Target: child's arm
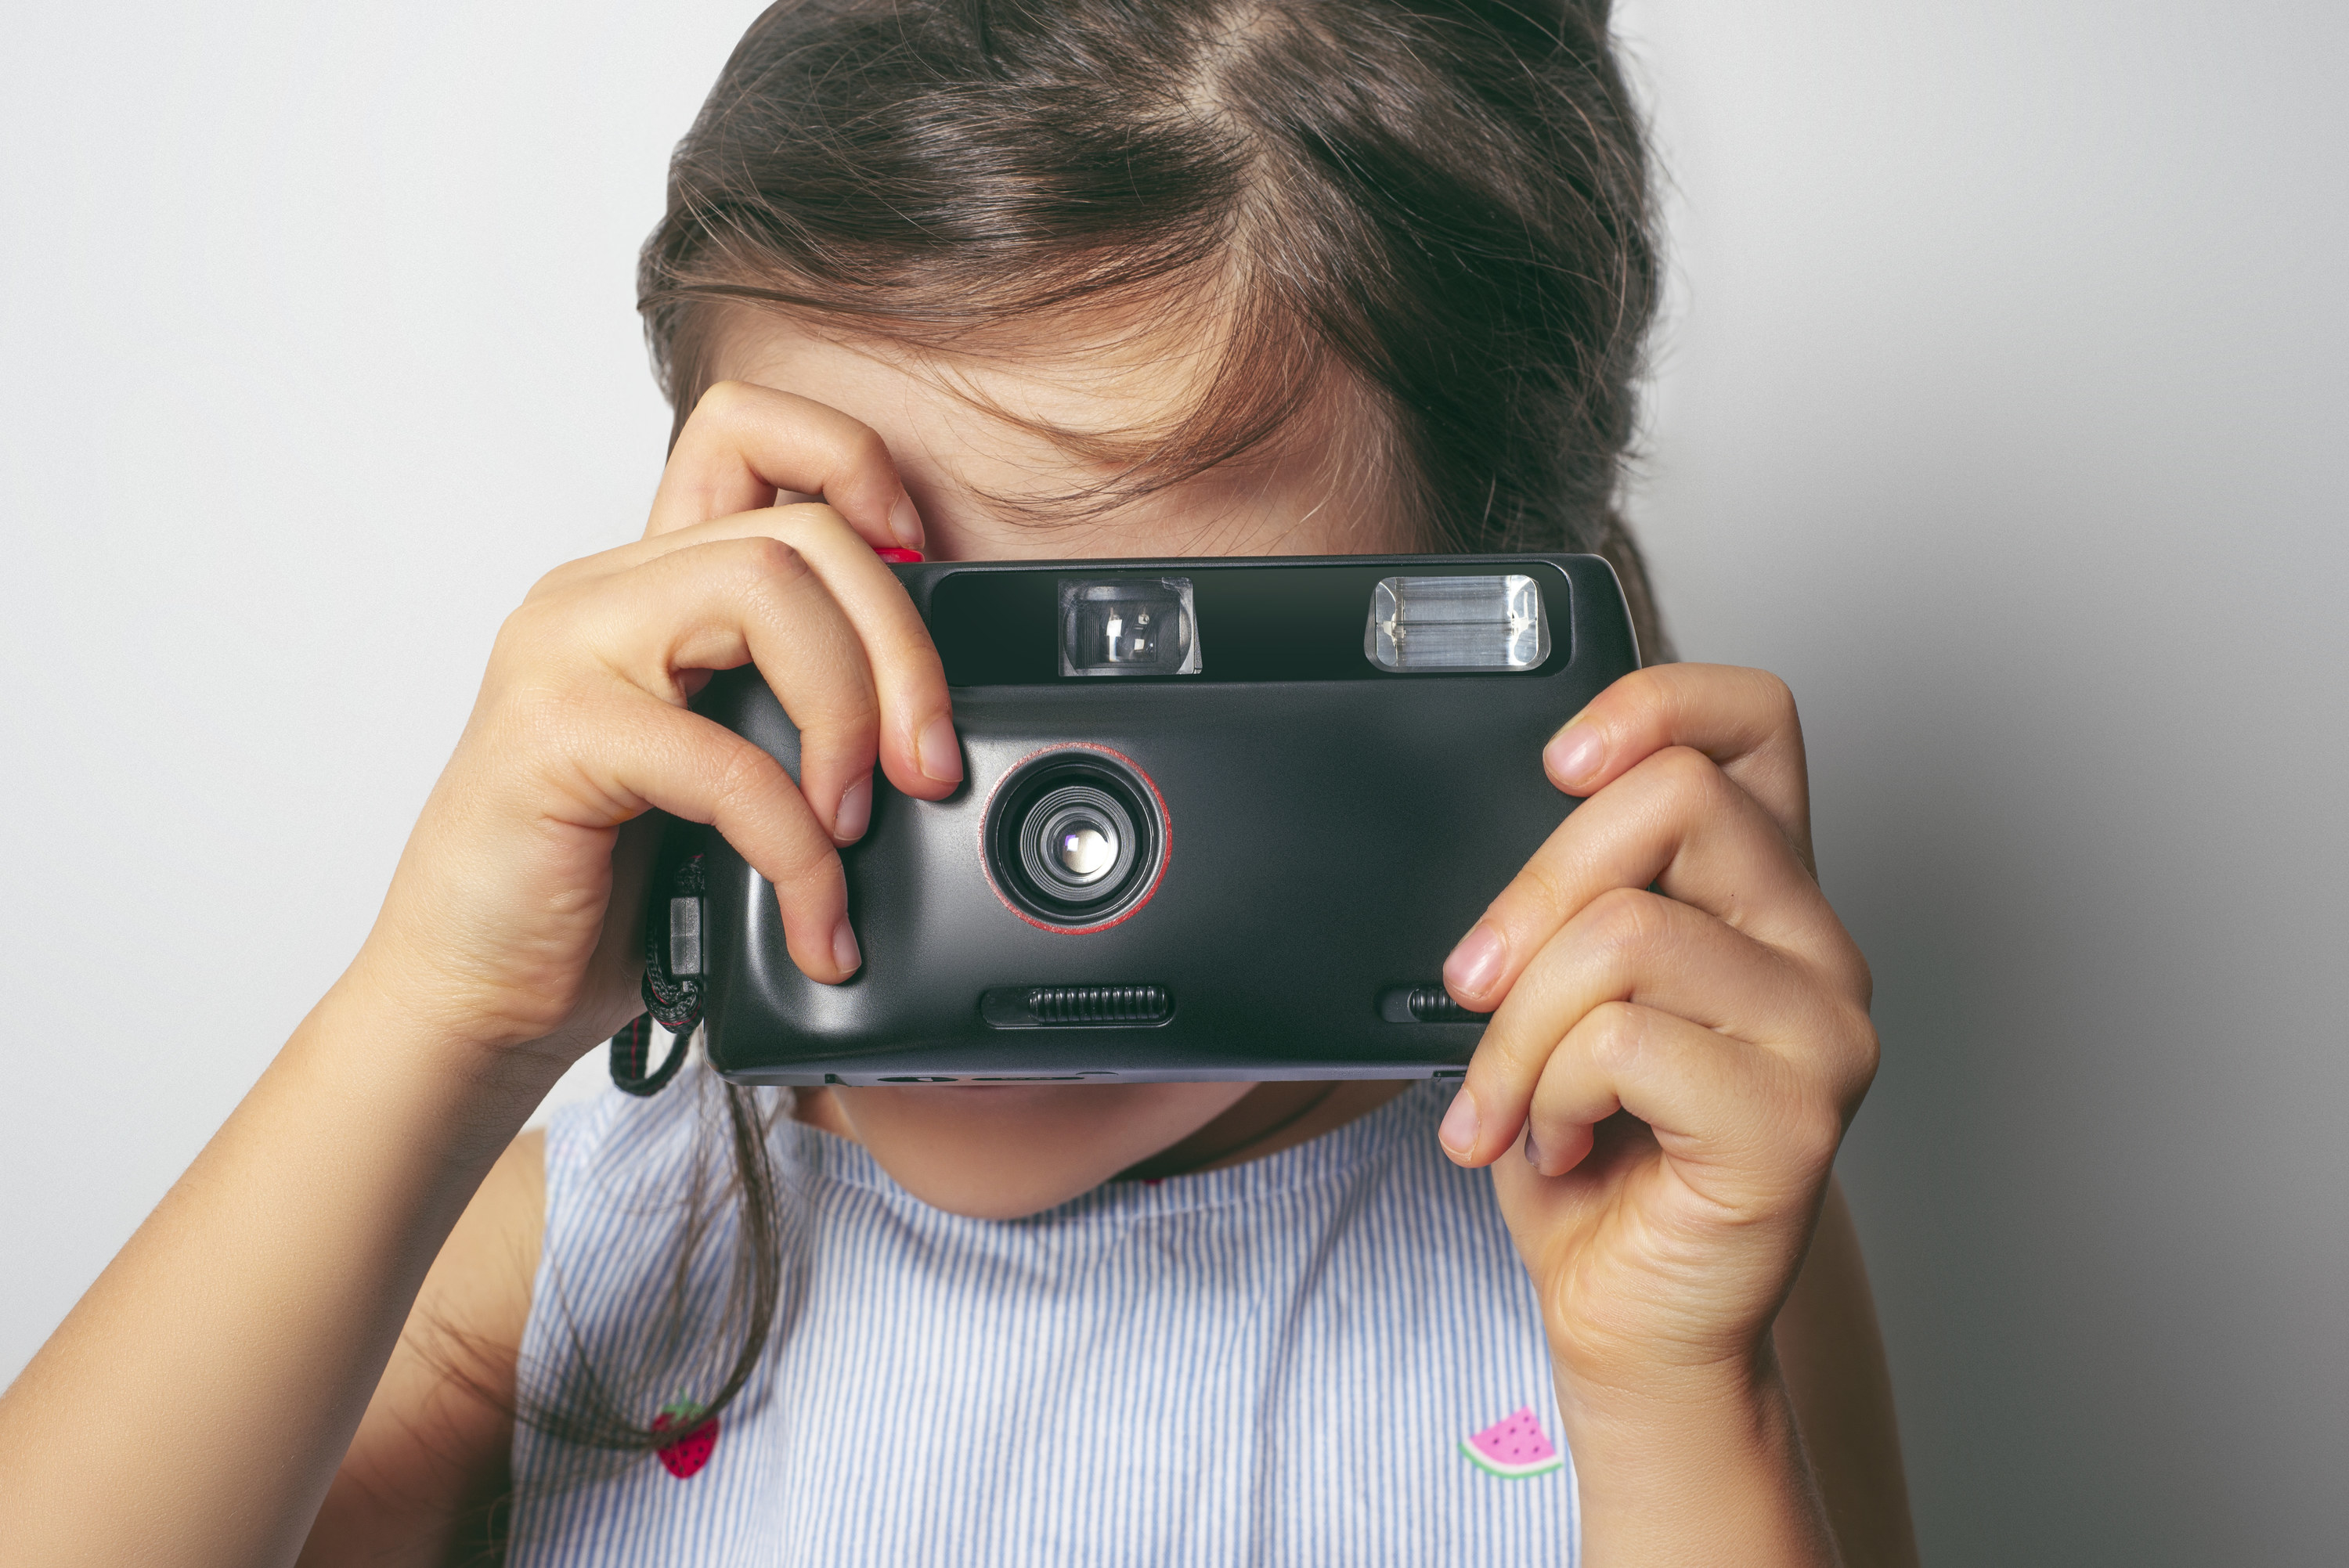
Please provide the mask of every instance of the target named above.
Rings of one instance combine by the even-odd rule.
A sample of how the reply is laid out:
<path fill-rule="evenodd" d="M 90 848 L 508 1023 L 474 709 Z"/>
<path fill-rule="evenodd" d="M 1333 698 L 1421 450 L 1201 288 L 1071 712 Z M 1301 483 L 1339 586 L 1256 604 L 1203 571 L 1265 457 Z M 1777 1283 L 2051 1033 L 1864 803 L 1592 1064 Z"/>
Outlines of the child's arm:
<path fill-rule="evenodd" d="M 1455 1160 L 1493 1168 L 1503 1210 L 1539 1295 L 1593 1563 L 1767 1565 L 1911 1562 L 1890 1414 L 1857 1254 L 1837 1205 L 1813 1252 L 1839 1140 L 1876 1068 L 1868 968 L 1825 900 L 1811 868 L 1806 775 L 1799 725 L 1784 685 L 1757 671 L 1668 665 L 1619 680 L 1551 741 L 1543 761 L 1559 788 L 1585 799 L 1446 961 L 1446 983 L 1463 1005 L 1495 1013 L 1442 1134 Z"/>
<path fill-rule="evenodd" d="M 544 1137 L 534 1131 L 517 1140 L 498 1161 L 436 1258 L 303 1549 L 298 1567 L 441 1568 L 441 1564 L 492 1560 L 500 1504 L 510 1489 L 516 1367 L 540 1253 L 545 1214 Z"/>
<path fill-rule="evenodd" d="M 96 1283 L 0 1404 L 0 1560 L 43 1564 L 242 1564 L 292 1562 L 431 1259 L 472 1190 L 547 1083 L 518 1058 L 483 1057 L 411 1016 L 357 968 L 313 1012 L 230 1119 Z"/>
<path fill-rule="evenodd" d="M 846 416 L 781 392 L 721 385 L 680 432 L 644 540 L 550 573 L 502 630 L 472 716 L 404 851 L 388 896 L 359 956 L 0 1403 L 0 1563 L 280 1565 L 295 1561 L 432 1263 L 500 1154 L 561 1071 L 636 1011 L 631 956 L 641 858 L 615 853 L 624 825 L 654 808 L 717 827 L 774 885 L 792 960 L 813 979 L 837 982 L 859 967 L 836 847 L 863 834 L 876 761 L 899 790 L 927 799 L 949 793 L 961 776 L 943 674 L 916 612 L 871 547 L 916 542 L 920 524 L 879 438 Z M 756 662 L 802 730 L 799 784 L 761 750 L 685 707 L 694 672 Z M 772 506 L 779 490 L 825 496 L 832 505 Z"/>
<path fill-rule="evenodd" d="M 1813 1241 L 1786 1305 L 1778 1315 L 1773 1338 L 1822 1504 L 1847 1568 L 1914 1568 L 1918 1561 L 1889 1372 L 1857 1230 L 1839 1182 L 1831 1180 Z"/>

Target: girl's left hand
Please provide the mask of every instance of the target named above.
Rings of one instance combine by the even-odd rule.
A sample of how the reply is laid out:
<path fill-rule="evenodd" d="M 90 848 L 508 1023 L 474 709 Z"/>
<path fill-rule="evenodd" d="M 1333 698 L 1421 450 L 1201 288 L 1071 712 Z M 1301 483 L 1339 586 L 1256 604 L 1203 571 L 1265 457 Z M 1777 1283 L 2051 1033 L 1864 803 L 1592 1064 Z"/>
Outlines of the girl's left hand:
<path fill-rule="evenodd" d="M 1537 1289 L 1569 1429 L 1579 1407 L 1689 1401 L 1775 1379 L 1770 1332 L 1806 1253 L 1839 1142 L 1878 1064 L 1868 967 L 1819 889 L 1812 865 L 1804 749 L 1793 697 L 1774 676 L 1732 667 L 1666 665 L 1618 680 L 1547 746 L 1543 765 L 1561 790 L 1585 798 L 1446 961 L 1445 984 L 1462 1006 L 1494 1014 L 1440 1136 L 1455 1161 L 1495 1168 L 1500 1205 Z"/>

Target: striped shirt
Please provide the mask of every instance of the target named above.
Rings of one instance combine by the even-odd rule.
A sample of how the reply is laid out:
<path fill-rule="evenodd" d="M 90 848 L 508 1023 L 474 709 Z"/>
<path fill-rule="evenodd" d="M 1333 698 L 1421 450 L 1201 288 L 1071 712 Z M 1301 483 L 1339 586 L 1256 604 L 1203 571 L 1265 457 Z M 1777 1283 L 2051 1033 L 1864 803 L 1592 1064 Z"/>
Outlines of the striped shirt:
<path fill-rule="evenodd" d="M 803 1564 L 1571 1564 L 1578 1557 L 1572 1467 L 1510 1477 L 1473 1463 L 1463 1440 L 1504 1423 L 1543 1450 L 1561 1437 L 1538 1308 L 1485 1174 L 1454 1167 L 1433 1136 L 1452 1087 L 1422 1084 L 1338 1130 L 1250 1163 L 1152 1182 L 1115 1181 L 1032 1218 L 999 1222 L 942 1213 L 905 1193 L 861 1147 L 783 1118 L 773 1130 L 786 1284 L 774 1341 L 742 1398 L 721 1414 L 705 1463 L 682 1477 L 648 1457 L 557 1485 L 564 1449 L 525 1426 L 515 1442 L 512 1564 L 760 1568 Z M 592 1362 L 645 1352 L 665 1315 L 690 1170 L 722 1168 L 722 1144 L 704 1110 L 713 1079 L 697 1066 L 649 1101 L 612 1094 L 558 1114 L 547 1131 L 545 1245 L 523 1352 L 525 1383 L 565 1361 L 574 1335 Z M 731 1264 L 733 1206 L 724 1202 L 687 1273 L 688 1305 L 713 1313 Z"/>

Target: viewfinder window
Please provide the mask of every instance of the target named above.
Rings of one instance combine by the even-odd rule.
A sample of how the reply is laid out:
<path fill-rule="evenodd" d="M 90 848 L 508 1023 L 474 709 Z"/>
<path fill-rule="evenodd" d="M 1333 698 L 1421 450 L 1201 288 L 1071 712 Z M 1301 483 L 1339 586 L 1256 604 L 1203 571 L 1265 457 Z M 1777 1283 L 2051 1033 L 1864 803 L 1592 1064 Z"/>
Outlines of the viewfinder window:
<path fill-rule="evenodd" d="M 1061 671 L 1064 676 L 1168 676 L 1198 674 L 1203 665 L 1190 578 L 1116 578 L 1112 579 L 1061 579 L 1060 583 Z"/>

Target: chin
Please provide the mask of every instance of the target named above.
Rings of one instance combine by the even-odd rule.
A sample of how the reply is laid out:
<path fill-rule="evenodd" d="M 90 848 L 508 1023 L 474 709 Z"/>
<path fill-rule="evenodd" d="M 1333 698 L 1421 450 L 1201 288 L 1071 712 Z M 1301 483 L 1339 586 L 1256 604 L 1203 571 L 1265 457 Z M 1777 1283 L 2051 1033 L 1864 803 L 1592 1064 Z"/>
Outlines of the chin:
<path fill-rule="evenodd" d="M 879 1166 L 914 1196 L 938 1210 L 975 1218 L 1007 1220 L 1030 1216 L 1068 1202 L 1195 1132 L 1236 1103 L 1253 1085 L 1220 1082 L 1175 1084 L 947 1086 L 833 1088 L 842 1114 Z"/>

